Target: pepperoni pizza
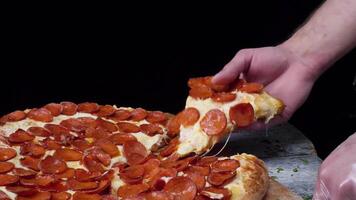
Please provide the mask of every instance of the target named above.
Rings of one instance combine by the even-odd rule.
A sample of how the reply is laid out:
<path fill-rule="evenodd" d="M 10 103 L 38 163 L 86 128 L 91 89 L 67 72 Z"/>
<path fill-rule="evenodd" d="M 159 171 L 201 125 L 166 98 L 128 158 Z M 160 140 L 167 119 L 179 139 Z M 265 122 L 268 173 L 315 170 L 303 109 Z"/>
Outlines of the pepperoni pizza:
<path fill-rule="evenodd" d="M 179 135 L 177 140 L 173 140 L 169 147 L 175 151 L 178 155 L 183 156 L 193 153 L 200 154 L 210 149 L 219 139 L 235 129 L 245 127 L 258 120 L 265 120 L 266 123 L 274 117 L 281 113 L 284 108 L 283 102 L 273 97 L 263 90 L 263 85 L 256 83 L 248 83 L 240 78 L 228 86 L 213 85 L 211 82 L 212 77 L 202 77 L 198 78 L 193 78 L 189 80 L 188 85 L 190 88 L 189 95 L 186 102 L 186 108 L 170 120 L 168 124 L 168 135 Z"/>
<path fill-rule="evenodd" d="M 72 200 L 154 199 L 240 199 L 261 200 L 268 189 L 268 175 L 264 162 L 251 155 L 241 154 L 229 157 L 201 157 L 200 154 L 207 150 L 222 136 L 234 128 L 246 126 L 258 119 L 263 118 L 267 120 L 280 113 L 283 107 L 281 102 L 262 91 L 262 86 L 241 81 L 230 88 L 210 85 L 210 78 L 199 78 L 188 81 L 191 89 L 187 102 L 186 109 L 175 116 L 158 111 L 150 111 L 140 108 L 119 107 L 86 102 L 77 104 L 71 102 L 51 103 L 39 108 L 15 111 L 0 118 L 0 200 L 16 199 L 23 200 Z"/>

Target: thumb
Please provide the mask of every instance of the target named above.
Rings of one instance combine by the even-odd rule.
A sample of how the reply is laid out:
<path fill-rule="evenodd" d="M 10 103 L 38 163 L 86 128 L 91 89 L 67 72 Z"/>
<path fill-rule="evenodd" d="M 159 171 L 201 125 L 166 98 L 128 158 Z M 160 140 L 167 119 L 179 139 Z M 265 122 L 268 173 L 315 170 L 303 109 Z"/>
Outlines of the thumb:
<path fill-rule="evenodd" d="M 243 49 L 238 52 L 235 56 L 229 63 L 225 65 L 223 69 L 213 77 L 212 81 L 214 84 L 221 85 L 226 85 L 230 83 L 240 76 L 241 73 L 246 72 L 248 71 L 253 55 L 253 49 Z"/>

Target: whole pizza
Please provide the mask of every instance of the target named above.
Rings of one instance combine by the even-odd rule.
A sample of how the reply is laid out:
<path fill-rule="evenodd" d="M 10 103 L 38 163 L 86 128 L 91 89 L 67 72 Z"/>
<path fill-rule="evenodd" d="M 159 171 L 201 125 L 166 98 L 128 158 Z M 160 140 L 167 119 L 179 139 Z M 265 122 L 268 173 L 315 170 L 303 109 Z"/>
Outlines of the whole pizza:
<path fill-rule="evenodd" d="M 21 200 L 103 200 L 126 199 L 149 200 L 153 199 L 164 200 L 223 199 L 246 200 L 262 200 L 269 186 L 268 172 L 263 162 L 254 156 L 242 153 L 228 157 L 203 156 L 201 155 L 213 147 L 221 138 L 235 129 L 245 127 L 258 120 L 268 121 L 282 112 L 284 106 L 281 101 L 271 96 L 263 90 L 263 85 L 239 80 L 228 86 L 212 85 L 211 77 L 191 78 L 188 83 L 190 90 L 184 110 L 175 115 L 158 111 L 149 111 L 142 108 L 120 107 L 89 102 L 76 104 L 71 102 L 50 103 L 40 108 L 14 111 L 2 117 L 0 121 L 0 200 L 16 199 Z"/>

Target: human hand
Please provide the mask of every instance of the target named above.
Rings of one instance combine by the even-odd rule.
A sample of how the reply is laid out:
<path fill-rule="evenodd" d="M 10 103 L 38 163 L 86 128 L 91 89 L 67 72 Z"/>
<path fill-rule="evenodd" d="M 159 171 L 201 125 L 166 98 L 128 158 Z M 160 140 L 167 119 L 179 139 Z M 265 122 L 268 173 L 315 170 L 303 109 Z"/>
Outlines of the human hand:
<path fill-rule="evenodd" d="M 313 200 L 354 200 L 356 196 L 356 137 L 356 133 L 351 136 L 334 150 L 325 160 L 322 164 L 319 170 L 319 173 Z"/>
<path fill-rule="evenodd" d="M 271 121 L 270 124 L 275 124 L 288 120 L 293 114 L 304 102 L 308 96 L 313 85 L 320 73 L 317 68 L 292 51 L 285 45 L 281 45 L 274 47 L 268 47 L 252 49 L 244 49 L 238 52 L 235 56 L 219 73 L 214 76 L 213 81 L 214 84 L 228 84 L 241 76 L 249 82 L 257 82 L 265 85 L 265 90 L 272 95 L 282 100 L 286 106 L 282 114 Z M 255 129 L 262 129 L 266 124 L 259 122 L 252 125 L 250 128 Z"/>

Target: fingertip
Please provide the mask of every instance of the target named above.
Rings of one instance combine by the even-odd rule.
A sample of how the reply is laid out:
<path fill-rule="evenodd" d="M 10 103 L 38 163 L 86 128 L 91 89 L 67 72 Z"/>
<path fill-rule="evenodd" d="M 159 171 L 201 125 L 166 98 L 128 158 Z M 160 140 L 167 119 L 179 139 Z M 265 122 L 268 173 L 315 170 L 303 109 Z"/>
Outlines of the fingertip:
<path fill-rule="evenodd" d="M 222 71 L 220 71 L 220 72 L 213 76 L 212 81 L 213 84 L 221 84 L 222 79 L 223 75 L 222 76 Z"/>

